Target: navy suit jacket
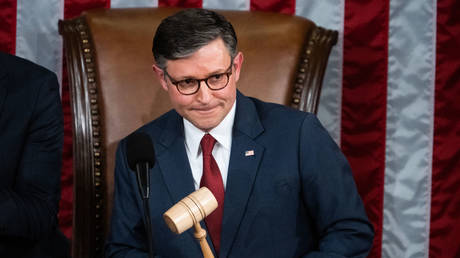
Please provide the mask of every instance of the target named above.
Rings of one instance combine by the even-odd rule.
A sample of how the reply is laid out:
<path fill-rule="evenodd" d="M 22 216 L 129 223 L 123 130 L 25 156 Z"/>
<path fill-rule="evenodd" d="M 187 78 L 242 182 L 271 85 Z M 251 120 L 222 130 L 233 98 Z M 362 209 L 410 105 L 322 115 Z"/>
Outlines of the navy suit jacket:
<path fill-rule="evenodd" d="M 44 68 L 23 59 L 0 53 L 0 257 L 66 257 L 68 253 L 68 243 L 64 236 L 57 231 L 57 215 L 60 196 L 60 182 L 63 138 L 63 121 L 60 101 L 59 86 L 55 75 Z"/>
<path fill-rule="evenodd" d="M 228 177 L 225 194 L 220 257 L 365 257 L 372 245 L 373 229 L 368 220 L 354 182 L 350 168 L 344 156 L 314 115 L 279 105 L 264 102 L 244 96 L 238 92 Z M 194 191 L 193 179 L 186 152 L 182 117 L 173 110 L 137 130 L 151 135 L 156 153 L 156 162 L 151 171 L 150 211 L 152 218 L 154 249 L 158 257 L 202 257 L 201 250 L 191 229 L 177 236 L 168 229 L 162 217 L 164 212 L 184 197 Z M 126 139 L 119 143 L 116 160 L 114 204 L 112 215 L 111 232 L 106 247 L 106 255 L 110 257 L 146 257 L 147 244 L 143 223 L 143 207 L 137 187 L 135 174 L 128 169 L 126 158 Z M 254 156 L 244 156 L 247 150 L 254 150 Z"/>

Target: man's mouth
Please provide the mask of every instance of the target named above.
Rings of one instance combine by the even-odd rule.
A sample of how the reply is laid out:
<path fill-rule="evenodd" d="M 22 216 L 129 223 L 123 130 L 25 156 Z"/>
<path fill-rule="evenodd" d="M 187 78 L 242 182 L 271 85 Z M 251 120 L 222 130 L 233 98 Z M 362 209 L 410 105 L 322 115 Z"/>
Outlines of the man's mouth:
<path fill-rule="evenodd" d="M 201 113 L 209 113 L 215 110 L 216 107 L 212 106 L 207 106 L 209 107 L 203 107 L 193 108 L 194 111 Z"/>

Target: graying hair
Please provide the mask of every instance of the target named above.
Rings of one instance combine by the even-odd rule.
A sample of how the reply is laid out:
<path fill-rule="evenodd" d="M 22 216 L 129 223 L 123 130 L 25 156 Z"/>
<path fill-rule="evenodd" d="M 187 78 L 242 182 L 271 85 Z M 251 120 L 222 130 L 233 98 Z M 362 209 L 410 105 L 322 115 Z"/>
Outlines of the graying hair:
<path fill-rule="evenodd" d="M 224 16 L 212 11 L 204 9 L 186 9 L 164 19 L 159 26 L 154 36 L 152 50 L 155 60 L 157 66 L 165 71 L 167 60 L 175 60 L 188 57 L 200 48 L 208 44 L 217 38 L 221 38 L 229 52 L 232 61 L 237 53 L 237 38 L 233 26 L 228 22 Z"/>

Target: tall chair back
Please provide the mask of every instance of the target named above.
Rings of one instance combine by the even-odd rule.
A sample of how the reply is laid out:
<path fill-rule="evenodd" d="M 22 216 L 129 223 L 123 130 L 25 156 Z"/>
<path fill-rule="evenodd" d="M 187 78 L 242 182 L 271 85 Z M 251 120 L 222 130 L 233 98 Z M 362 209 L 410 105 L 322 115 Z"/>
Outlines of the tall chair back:
<path fill-rule="evenodd" d="M 140 126 L 154 119 L 171 108 L 167 94 L 162 90 L 153 73 L 152 68 L 153 59 L 151 51 L 153 35 L 162 19 L 180 10 L 176 8 L 160 8 L 122 9 L 101 9 L 89 11 L 74 19 L 59 21 L 59 31 L 63 38 L 70 85 L 71 108 L 73 119 L 74 185 L 73 257 L 101 257 L 110 219 L 113 189 L 113 178 L 115 151 L 119 140 Z M 321 28 L 304 18 L 281 14 L 244 11 L 218 11 L 228 18 L 235 28 L 238 38 L 238 46 L 245 58 L 237 88 L 243 93 L 267 101 L 283 104 L 303 111 L 316 112 L 324 73 L 331 48 L 337 42 L 337 32 Z"/>

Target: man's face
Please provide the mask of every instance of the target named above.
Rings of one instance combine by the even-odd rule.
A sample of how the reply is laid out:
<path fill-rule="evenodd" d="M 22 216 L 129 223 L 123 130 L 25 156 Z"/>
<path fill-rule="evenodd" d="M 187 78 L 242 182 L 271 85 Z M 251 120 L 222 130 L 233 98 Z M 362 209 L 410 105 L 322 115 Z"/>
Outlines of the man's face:
<path fill-rule="evenodd" d="M 203 79 L 213 75 L 227 72 L 231 62 L 231 57 L 221 38 L 219 38 L 204 46 L 188 57 L 176 60 L 168 60 L 166 70 L 169 76 L 164 76 L 164 71 L 153 64 L 153 69 L 159 78 L 162 88 L 168 92 L 169 97 L 174 109 L 183 117 L 200 129 L 204 131 L 209 131 L 218 125 L 229 112 L 236 98 L 236 83 L 239 78 L 241 65 L 243 61 L 243 56 L 241 52 L 237 54 L 233 61 L 233 65 L 231 69 L 232 74 L 229 79 L 228 85 L 224 88 L 219 90 L 210 90 L 204 81 L 202 81 L 198 92 L 192 95 L 184 95 L 180 93 L 170 79 L 171 77 L 175 81 L 187 79 Z"/>

